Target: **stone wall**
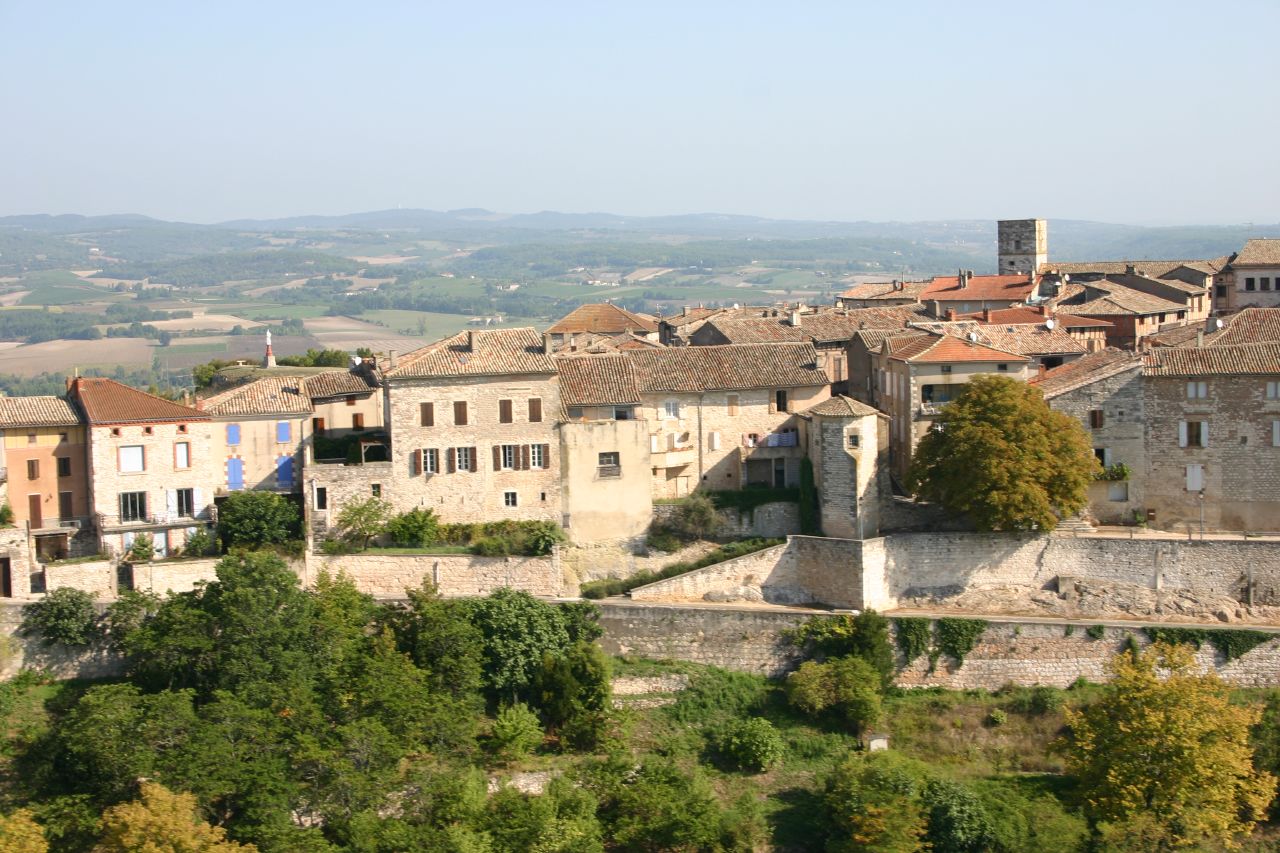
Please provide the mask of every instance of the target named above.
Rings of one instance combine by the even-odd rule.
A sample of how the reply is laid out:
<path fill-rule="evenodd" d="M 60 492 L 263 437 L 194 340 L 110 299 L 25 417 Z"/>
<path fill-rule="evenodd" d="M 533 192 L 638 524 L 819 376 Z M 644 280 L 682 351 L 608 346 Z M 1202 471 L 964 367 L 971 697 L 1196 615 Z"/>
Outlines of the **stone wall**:
<path fill-rule="evenodd" d="M 750 510 L 741 510 L 729 508 L 719 510 L 721 525 L 718 535 L 727 538 L 779 538 L 800 532 L 799 510 L 797 502 L 779 501 L 760 505 Z M 678 512 L 679 506 L 675 504 L 658 504 L 653 506 L 653 520 L 657 525 L 669 521 Z"/>
<path fill-rule="evenodd" d="M 313 585 L 321 570 L 333 574 L 344 573 L 352 579 L 359 590 L 379 598 L 404 598 L 406 590 L 420 587 L 425 579 L 432 581 L 443 596 L 486 595 L 504 586 L 539 596 L 559 597 L 566 587 L 558 555 L 543 557 L 484 557 L 472 555 L 404 555 L 358 554 L 328 557 L 315 555 L 307 557 L 302 576 L 304 585 Z"/>
<path fill-rule="evenodd" d="M 717 548 L 714 543 L 701 541 L 690 544 L 673 553 L 646 549 L 643 536 L 630 539 L 621 539 L 613 542 L 577 543 L 562 546 L 559 551 L 561 562 L 567 578 L 580 582 L 610 578 L 626 578 L 642 571 L 656 572 L 673 563 L 697 560 Z"/>
<path fill-rule="evenodd" d="M 787 546 L 782 544 L 636 588 L 630 591 L 631 600 L 638 601 L 676 602 L 711 601 L 764 601 L 772 603 L 808 603 L 811 599 L 796 570 L 795 562 L 785 559 Z"/>
<path fill-rule="evenodd" d="M 23 604 L 18 602 L 0 602 L 0 679 L 10 679 L 24 668 L 38 669 L 58 679 L 80 678 L 97 679 L 123 675 L 123 660 L 102 644 L 82 648 L 67 647 L 60 644 L 47 645 L 37 636 L 24 636 L 19 631 L 23 616 Z"/>

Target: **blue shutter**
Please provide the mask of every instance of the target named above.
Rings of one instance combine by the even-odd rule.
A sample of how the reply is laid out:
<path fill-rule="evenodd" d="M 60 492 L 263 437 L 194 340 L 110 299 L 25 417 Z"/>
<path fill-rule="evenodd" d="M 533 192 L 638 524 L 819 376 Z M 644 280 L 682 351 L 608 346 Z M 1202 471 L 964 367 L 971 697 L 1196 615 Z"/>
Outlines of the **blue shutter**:
<path fill-rule="evenodd" d="M 293 472 L 294 458 L 291 456 L 280 456 L 277 461 L 277 485 L 280 487 L 286 487 L 291 488 L 293 484 Z"/>
<path fill-rule="evenodd" d="M 228 446 L 236 446 L 240 444 L 240 424 L 227 424 L 226 431 L 226 442 Z"/>
<path fill-rule="evenodd" d="M 282 421 L 277 423 L 277 437 L 276 439 L 278 443 L 289 443 L 291 440 L 291 423 L 287 421 Z"/>
<path fill-rule="evenodd" d="M 227 481 L 229 490 L 239 490 L 244 488 L 244 481 L 243 460 L 236 458 L 232 458 L 227 461 Z"/>

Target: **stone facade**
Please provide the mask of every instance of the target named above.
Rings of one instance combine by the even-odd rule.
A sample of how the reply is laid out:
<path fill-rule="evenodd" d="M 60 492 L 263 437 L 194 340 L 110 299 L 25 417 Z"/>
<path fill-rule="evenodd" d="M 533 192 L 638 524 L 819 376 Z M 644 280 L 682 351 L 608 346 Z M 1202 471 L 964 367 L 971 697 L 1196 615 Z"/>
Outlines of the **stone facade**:
<path fill-rule="evenodd" d="M 780 501 L 762 504 L 751 509 L 724 508 L 718 511 L 720 526 L 716 535 L 726 538 L 780 538 L 800 532 L 798 503 Z M 653 507 L 653 522 L 660 524 L 674 517 L 679 509 L 677 504 L 658 504 Z"/>
<path fill-rule="evenodd" d="M 1037 273 L 1048 260 L 1047 237 L 1047 221 L 1042 219 L 1028 219 L 1024 220 L 999 220 L 998 225 L 998 274 L 1018 274 Z"/>
<path fill-rule="evenodd" d="M 882 463 L 887 461 L 887 435 L 879 428 L 879 413 L 841 415 L 811 413 L 807 437 L 809 457 L 812 461 L 819 509 L 821 530 L 829 537 L 856 538 L 879 535 L 881 494 L 888 491 L 881 478 L 886 471 Z"/>

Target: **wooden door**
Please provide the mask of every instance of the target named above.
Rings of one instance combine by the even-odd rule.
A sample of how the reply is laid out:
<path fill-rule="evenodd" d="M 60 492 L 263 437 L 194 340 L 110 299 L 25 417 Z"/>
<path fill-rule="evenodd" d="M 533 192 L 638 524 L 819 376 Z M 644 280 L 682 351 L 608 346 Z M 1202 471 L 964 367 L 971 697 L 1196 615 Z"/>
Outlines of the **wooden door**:
<path fill-rule="evenodd" d="M 28 496 L 29 506 L 29 518 L 31 529 L 39 528 L 43 527 L 42 509 L 42 496 L 39 494 L 31 494 Z"/>

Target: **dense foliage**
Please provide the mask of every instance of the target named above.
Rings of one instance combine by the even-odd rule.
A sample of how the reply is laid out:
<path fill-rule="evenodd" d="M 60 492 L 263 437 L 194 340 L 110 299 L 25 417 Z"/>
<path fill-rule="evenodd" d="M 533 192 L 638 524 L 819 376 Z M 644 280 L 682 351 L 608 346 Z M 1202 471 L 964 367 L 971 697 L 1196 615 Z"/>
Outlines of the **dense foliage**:
<path fill-rule="evenodd" d="M 1078 420 L 1049 408 L 1038 388 L 1005 376 L 977 375 L 941 411 L 915 452 L 906 486 L 924 500 L 937 501 L 950 511 L 968 516 L 981 530 L 1052 530 L 1060 519 L 1084 508 L 1089 485 L 1100 469 L 1088 438 Z"/>
<path fill-rule="evenodd" d="M 217 530 L 226 548 L 246 547 L 255 548 L 272 545 L 278 545 L 301 538 L 301 513 L 296 503 L 287 497 L 270 492 L 250 489 L 232 492 L 219 506 Z"/>
<path fill-rule="evenodd" d="M 58 587 L 43 598 L 24 606 L 22 628 L 24 633 L 39 635 L 45 644 L 60 643 L 70 646 L 80 646 L 88 644 L 95 638 L 97 631 L 97 615 L 91 593 L 71 587 Z"/>

